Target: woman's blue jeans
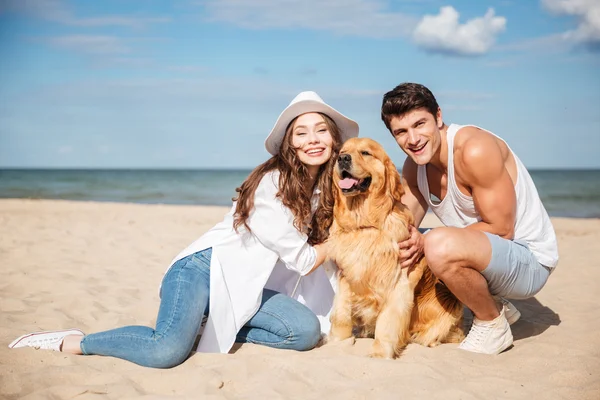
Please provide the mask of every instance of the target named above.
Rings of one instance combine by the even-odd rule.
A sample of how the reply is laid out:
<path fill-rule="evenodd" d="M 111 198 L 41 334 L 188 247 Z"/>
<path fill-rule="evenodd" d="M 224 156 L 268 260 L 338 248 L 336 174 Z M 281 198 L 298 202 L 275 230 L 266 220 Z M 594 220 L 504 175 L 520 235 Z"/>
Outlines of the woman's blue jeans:
<path fill-rule="evenodd" d="M 155 329 L 143 326 L 128 326 L 85 336 L 81 343 L 82 354 L 111 356 L 127 360 L 143 366 L 159 368 L 169 368 L 180 364 L 187 359 L 192 350 L 204 315 L 208 315 L 209 303 L 210 268 L 211 248 L 183 258 L 174 264 L 163 278 L 161 302 Z M 292 298 L 271 290 L 264 289 L 260 308 L 239 332 L 235 341 L 253 343 L 281 349 L 308 350 L 316 346 L 320 338 L 320 323 L 312 311 Z"/>

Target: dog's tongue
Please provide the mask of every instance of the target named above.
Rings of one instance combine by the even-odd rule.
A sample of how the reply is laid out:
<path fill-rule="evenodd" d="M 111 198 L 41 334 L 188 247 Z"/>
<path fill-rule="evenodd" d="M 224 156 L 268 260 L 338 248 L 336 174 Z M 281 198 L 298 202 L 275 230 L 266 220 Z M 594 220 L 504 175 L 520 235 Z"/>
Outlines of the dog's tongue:
<path fill-rule="evenodd" d="M 353 178 L 346 178 L 344 179 L 339 181 L 339 184 L 340 188 L 345 189 L 350 189 L 353 185 L 358 184 L 358 180 Z"/>

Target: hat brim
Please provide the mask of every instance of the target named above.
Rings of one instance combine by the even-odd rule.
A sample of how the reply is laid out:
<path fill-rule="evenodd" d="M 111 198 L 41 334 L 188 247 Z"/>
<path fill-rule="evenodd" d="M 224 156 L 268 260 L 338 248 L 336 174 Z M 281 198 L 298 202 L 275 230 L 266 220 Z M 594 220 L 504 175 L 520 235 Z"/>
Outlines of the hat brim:
<path fill-rule="evenodd" d="M 316 112 L 324 114 L 330 117 L 336 124 L 340 131 L 342 143 L 351 138 L 359 136 L 359 127 L 357 123 L 351 119 L 345 116 L 327 104 L 313 100 L 304 100 L 290 105 L 281 113 L 269 135 L 265 141 L 265 146 L 268 152 L 273 155 L 278 155 L 287 128 L 292 120 L 300 115 L 312 112 Z"/>

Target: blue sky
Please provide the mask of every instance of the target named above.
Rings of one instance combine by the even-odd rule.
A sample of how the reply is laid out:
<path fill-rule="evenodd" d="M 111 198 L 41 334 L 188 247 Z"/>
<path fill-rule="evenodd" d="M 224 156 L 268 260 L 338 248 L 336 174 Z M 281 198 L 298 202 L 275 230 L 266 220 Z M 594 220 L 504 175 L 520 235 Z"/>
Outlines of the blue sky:
<path fill-rule="evenodd" d="M 361 134 L 380 141 L 399 167 L 405 158 L 379 119 L 381 95 L 403 81 L 422 82 L 438 97 L 446 122 L 479 125 L 503 137 L 529 168 L 600 168 L 600 2 L 596 0 L 467 1 L 407 0 L 102 0 L 0 0 L 0 167 L 251 168 L 269 157 L 262 144 L 280 112 L 299 91 L 316 90 L 327 102 L 359 123 Z"/>

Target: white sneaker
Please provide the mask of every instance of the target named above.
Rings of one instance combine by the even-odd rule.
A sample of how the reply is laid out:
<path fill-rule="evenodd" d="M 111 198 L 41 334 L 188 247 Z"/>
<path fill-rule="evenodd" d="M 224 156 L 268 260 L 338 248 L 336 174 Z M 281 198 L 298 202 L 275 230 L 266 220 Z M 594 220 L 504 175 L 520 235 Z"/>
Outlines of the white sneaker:
<path fill-rule="evenodd" d="M 464 350 L 478 353 L 489 354 L 498 354 L 510 347 L 513 342 L 513 337 L 503 308 L 498 318 L 491 321 L 483 321 L 476 318 L 473 319 L 473 324 L 467 336 L 459 346 L 458 348 Z"/>
<path fill-rule="evenodd" d="M 509 324 L 512 325 L 520 319 L 521 315 L 520 311 L 510 302 L 504 298 L 499 296 L 493 296 L 493 297 L 497 304 L 502 306 L 504 310 L 505 316 Z"/>
<path fill-rule="evenodd" d="M 65 337 L 69 335 L 85 335 L 83 332 L 77 329 L 69 329 L 71 330 L 53 331 L 48 331 L 36 332 L 23 335 L 16 339 L 7 346 L 10 348 L 31 347 L 37 349 L 61 351 L 61 346 Z"/>

